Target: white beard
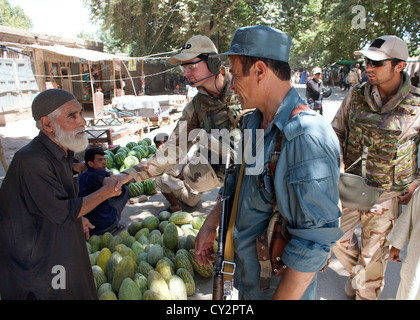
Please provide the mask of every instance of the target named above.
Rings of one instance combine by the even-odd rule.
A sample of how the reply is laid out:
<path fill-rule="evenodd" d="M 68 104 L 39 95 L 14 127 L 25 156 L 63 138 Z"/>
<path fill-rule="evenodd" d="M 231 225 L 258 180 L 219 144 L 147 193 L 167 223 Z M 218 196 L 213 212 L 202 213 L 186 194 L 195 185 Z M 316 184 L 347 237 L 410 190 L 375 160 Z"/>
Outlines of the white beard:
<path fill-rule="evenodd" d="M 84 131 L 84 126 L 71 132 L 63 130 L 56 122 L 55 124 L 56 131 L 55 134 L 54 139 L 65 148 L 75 152 L 80 152 L 85 150 L 88 145 L 88 138 L 86 134 L 80 135 L 77 134 Z"/>

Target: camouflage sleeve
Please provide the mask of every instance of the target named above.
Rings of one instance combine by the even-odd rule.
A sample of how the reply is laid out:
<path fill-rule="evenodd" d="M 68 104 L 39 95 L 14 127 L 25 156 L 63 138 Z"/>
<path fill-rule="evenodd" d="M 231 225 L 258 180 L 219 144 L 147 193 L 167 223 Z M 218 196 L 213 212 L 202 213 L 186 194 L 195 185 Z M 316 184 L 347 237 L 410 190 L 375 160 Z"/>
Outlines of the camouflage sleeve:
<path fill-rule="evenodd" d="M 340 144 L 340 151 L 343 156 L 343 148 L 345 144 L 347 134 L 347 130 L 349 113 L 351 105 L 351 100 L 353 89 L 353 87 L 345 97 L 342 102 L 340 107 L 337 112 L 332 122 L 332 126 L 339 140 Z"/>
<path fill-rule="evenodd" d="M 137 182 L 154 178 L 161 175 L 183 161 L 184 161 L 188 151 L 191 147 L 193 138 L 196 137 L 190 134 L 193 129 L 200 128 L 196 112 L 195 113 L 193 104 L 190 102 L 184 109 L 181 117 L 179 120 L 177 125 L 165 144 L 158 150 L 154 156 L 124 171 L 126 173 L 131 175 Z"/>

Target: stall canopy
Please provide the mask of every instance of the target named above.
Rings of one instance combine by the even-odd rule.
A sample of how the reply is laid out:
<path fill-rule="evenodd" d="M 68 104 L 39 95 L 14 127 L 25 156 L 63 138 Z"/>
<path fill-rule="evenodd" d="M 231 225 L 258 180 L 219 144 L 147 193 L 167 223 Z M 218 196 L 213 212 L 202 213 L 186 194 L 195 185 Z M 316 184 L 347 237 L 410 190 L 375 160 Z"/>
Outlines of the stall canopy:
<path fill-rule="evenodd" d="M 137 59 L 135 58 L 118 55 L 111 54 L 97 51 L 79 48 L 71 48 L 63 46 L 49 46 L 33 45 L 29 45 L 29 47 L 48 51 L 67 56 L 77 57 L 78 58 L 94 62 L 103 61 L 122 60 L 126 60 Z"/>
<path fill-rule="evenodd" d="M 353 65 L 357 63 L 355 61 L 343 60 L 341 61 L 337 61 L 336 64 L 345 65 Z"/>

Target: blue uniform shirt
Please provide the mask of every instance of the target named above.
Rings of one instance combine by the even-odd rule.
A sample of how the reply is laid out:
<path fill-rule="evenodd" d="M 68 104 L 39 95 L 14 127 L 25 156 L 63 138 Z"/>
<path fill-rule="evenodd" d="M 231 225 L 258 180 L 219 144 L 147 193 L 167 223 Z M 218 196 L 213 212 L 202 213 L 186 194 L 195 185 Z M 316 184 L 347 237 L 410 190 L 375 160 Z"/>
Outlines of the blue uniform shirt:
<path fill-rule="evenodd" d="M 268 222 L 273 212 L 273 197 L 260 185 L 262 169 L 266 167 L 270 157 L 270 152 L 274 151 L 279 131 L 284 133 L 281 150 L 274 177 L 274 183 L 277 202 L 280 212 L 289 222 L 288 228 L 291 238 L 284 251 L 283 260 L 288 267 L 301 272 L 317 272 L 325 265 L 331 249 L 343 234 L 339 227 L 340 210 L 338 206 L 339 194 L 337 185 L 340 173 L 340 152 L 338 140 L 330 124 L 321 116 L 311 110 L 303 111 L 289 120 L 290 113 L 297 106 L 304 102 L 293 87 L 280 106 L 272 122 L 263 134 L 264 141 L 255 142 L 255 135 L 262 119 L 262 114 L 258 109 L 250 116 L 245 129 L 250 129 L 254 136 L 252 143 L 253 154 L 263 157 L 251 164 L 247 160 L 241 190 L 235 228 L 235 260 L 237 264 L 235 275 L 235 284 L 246 299 L 271 299 L 280 279 L 272 276 L 270 289 L 261 293 L 259 289 L 259 278 L 260 268 L 257 255 L 256 244 L 256 236 L 267 228 Z M 313 297 L 316 286 L 316 276 L 308 289 L 314 291 L 309 296 Z M 227 190 L 233 189 L 231 183 L 237 179 L 230 178 Z M 263 152 L 259 149 L 264 146 Z"/>

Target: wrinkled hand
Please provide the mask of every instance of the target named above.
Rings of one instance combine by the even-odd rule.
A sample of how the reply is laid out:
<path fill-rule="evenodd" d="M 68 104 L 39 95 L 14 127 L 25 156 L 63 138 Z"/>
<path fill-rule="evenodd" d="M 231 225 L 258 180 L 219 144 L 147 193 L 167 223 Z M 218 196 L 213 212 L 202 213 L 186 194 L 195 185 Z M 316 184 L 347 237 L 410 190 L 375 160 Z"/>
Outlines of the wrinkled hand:
<path fill-rule="evenodd" d="M 206 226 L 206 223 L 204 223 L 196 237 L 195 242 L 195 255 L 200 266 L 204 264 L 204 265 L 208 266 L 211 264 L 208 262 L 214 262 L 215 259 L 214 254 L 214 242 L 216 238 L 217 231 L 214 227 Z"/>
<path fill-rule="evenodd" d="M 391 247 L 390 252 L 390 256 L 391 260 L 397 262 L 401 263 L 401 259 L 400 261 L 399 258 L 400 249 L 393 247 Z"/>
<path fill-rule="evenodd" d="M 120 195 L 122 191 L 121 186 L 118 187 L 118 180 L 115 180 L 114 177 L 105 177 L 103 181 L 103 188 L 108 192 L 109 196 L 109 197 L 113 197 L 118 196 Z"/>
<path fill-rule="evenodd" d="M 133 179 L 129 174 L 119 173 L 121 174 L 113 175 L 111 178 L 116 181 L 115 189 L 121 189 L 122 185 L 128 182 Z"/>
<path fill-rule="evenodd" d="M 96 227 L 94 226 L 93 226 L 87 218 L 82 217 L 81 219 L 82 219 L 83 230 L 85 235 L 86 240 L 89 240 L 89 229 L 93 229 Z"/>

